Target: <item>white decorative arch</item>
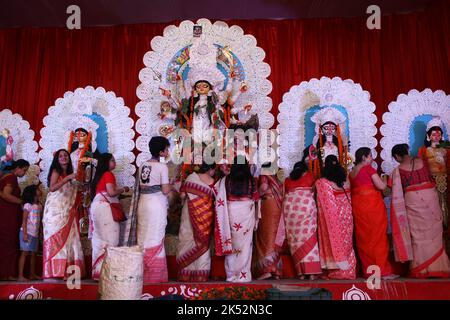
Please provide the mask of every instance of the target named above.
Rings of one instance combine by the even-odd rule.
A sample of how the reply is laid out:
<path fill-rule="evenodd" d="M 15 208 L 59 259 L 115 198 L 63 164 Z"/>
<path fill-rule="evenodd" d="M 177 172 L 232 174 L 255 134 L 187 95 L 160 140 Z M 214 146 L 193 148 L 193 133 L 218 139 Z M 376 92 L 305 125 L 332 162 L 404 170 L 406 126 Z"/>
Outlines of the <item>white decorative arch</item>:
<path fill-rule="evenodd" d="M 19 184 L 22 189 L 26 186 L 32 184 L 37 184 L 39 181 L 38 177 L 39 173 L 39 167 L 36 165 L 39 160 L 37 151 L 38 145 L 34 139 L 35 135 L 34 131 L 30 129 L 30 125 L 28 121 L 24 120 L 21 115 L 12 113 L 10 109 L 5 109 L 0 112 L 0 133 L 5 129 L 9 130 L 13 140 L 12 148 L 14 153 L 14 160 L 23 159 L 27 160 L 31 165 L 25 177 L 19 179 Z"/>
<path fill-rule="evenodd" d="M 62 148 L 67 149 L 68 145 L 68 133 L 77 127 L 86 127 L 92 129 L 99 127 L 94 121 L 85 115 L 99 114 L 105 122 L 108 135 L 107 147 L 109 152 L 113 154 L 116 160 L 116 165 L 115 174 L 119 185 L 126 186 L 132 186 L 134 183 L 133 175 L 135 171 L 135 167 L 133 164 L 135 157 L 133 153 L 134 143 L 133 139 L 135 134 L 132 128 L 134 121 L 129 117 L 130 113 L 130 109 L 124 105 L 124 100 L 120 97 L 116 97 L 115 93 L 111 91 L 106 92 L 104 88 L 100 87 L 94 89 L 91 85 L 84 88 L 78 88 L 73 92 L 69 91 L 65 93 L 63 97 L 56 100 L 55 105 L 50 107 L 48 111 L 48 115 L 43 119 L 44 126 L 41 130 L 41 139 L 39 143 L 42 149 L 39 153 L 41 170 L 40 179 L 47 186 L 47 176 L 53 157 L 54 152 Z M 93 152 L 97 148 L 93 140 Z"/>
<path fill-rule="evenodd" d="M 152 50 L 147 52 L 144 57 L 145 68 L 140 71 L 139 76 L 141 83 L 137 89 L 137 95 L 141 101 L 136 106 L 135 111 L 139 118 L 136 123 L 136 131 L 141 135 L 137 138 L 136 146 L 140 153 L 137 158 L 136 162 L 138 166 L 149 157 L 148 142 L 152 136 L 159 135 L 158 129 L 163 122 L 158 116 L 160 105 L 163 100 L 159 87 L 168 83 L 168 72 L 172 60 L 179 51 L 192 43 L 192 38 L 194 22 L 187 20 L 182 22 L 179 26 L 171 25 L 165 28 L 162 36 L 157 36 L 152 39 L 151 44 Z M 239 60 L 245 73 L 245 81 L 248 85 L 249 90 L 240 96 L 235 105 L 241 107 L 250 102 L 259 118 L 260 128 L 272 128 L 274 121 L 274 116 L 270 113 L 272 106 L 272 100 L 268 95 L 272 90 L 272 84 L 267 78 L 270 74 L 270 66 L 264 62 L 265 54 L 264 50 L 257 46 L 257 41 L 253 35 L 244 35 L 243 29 L 236 25 L 229 27 L 225 22 L 217 21 L 213 24 L 208 19 L 200 19 L 195 23 L 202 26 L 202 33 L 215 44 L 224 47 L 228 46 L 230 50 Z"/>
<path fill-rule="evenodd" d="M 314 78 L 313 80 L 303 82 L 290 88 L 289 92 L 284 94 L 282 102 L 279 106 L 279 113 L 277 118 L 279 123 L 277 129 L 279 134 L 278 139 L 279 147 L 278 151 L 279 159 L 279 166 L 286 170 L 290 170 L 296 162 L 301 160 L 305 146 L 305 113 L 310 107 L 317 106 L 329 106 L 336 105 L 344 107 L 348 115 L 348 126 L 350 145 L 349 152 L 353 157 L 356 150 L 361 147 L 368 147 L 374 150 L 377 144 L 375 136 L 377 132 L 376 124 L 377 118 L 374 113 L 375 109 L 375 104 L 370 101 L 370 95 L 368 91 L 363 90 L 360 84 L 355 84 L 352 79 L 343 80 L 338 77 L 331 78 L 323 77 L 319 80 Z M 372 151 L 375 158 L 376 152 Z"/>
<path fill-rule="evenodd" d="M 383 114 L 383 124 L 380 129 L 381 133 L 383 137 L 380 142 L 382 149 L 381 153 L 382 163 L 382 170 L 389 175 L 398 164 L 391 156 L 391 150 L 394 145 L 404 143 L 408 143 L 409 139 L 409 134 L 411 126 L 416 117 L 423 115 L 439 116 L 445 128 L 447 133 L 450 133 L 450 96 L 441 90 L 433 91 L 427 88 L 421 92 L 414 89 L 409 91 L 408 94 L 400 94 L 395 101 L 391 102 L 388 107 L 389 111 Z"/>

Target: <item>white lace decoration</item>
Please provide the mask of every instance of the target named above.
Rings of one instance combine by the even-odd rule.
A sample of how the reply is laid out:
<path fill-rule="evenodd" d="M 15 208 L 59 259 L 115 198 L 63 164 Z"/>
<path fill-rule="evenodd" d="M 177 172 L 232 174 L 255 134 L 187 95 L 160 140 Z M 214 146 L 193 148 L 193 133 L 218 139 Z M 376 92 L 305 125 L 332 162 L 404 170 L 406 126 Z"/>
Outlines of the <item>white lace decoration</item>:
<path fill-rule="evenodd" d="M 8 129 L 13 140 L 12 148 L 14 153 L 14 160 L 23 159 L 28 161 L 31 165 L 25 176 L 19 179 L 19 184 L 22 189 L 28 185 L 38 183 L 39 168 L 37 165 L 39 158 L 37 151 L 38 145 L 34 139 L 35 135 L 34 131 L 30 129 L 30 125 L 28 121 L 24 120 L 20 114 L 14 113 L 9 109 L 3 109 L 0 113 L 0 132 L 6 129 Z"/>
<path fill-rule="evenodd" d="M 133 164 L 135 157 L 133 153 L 134 143 L 133 139 L 135 134 L 133 128 L 134 121 L 129 117 L 130 109 L 124 104 L 124 100 L 120 97 L 116 97 L 115 93 L 111 91 L 106 92 L 102 87 L 95 88 L 91 86 L 83 88 L 78 88 L 73 92 L 69 91 L 65 93 L 63 97 L 56 100 L 55 105 L 50 107 L 47 115 L 43 120 L 44 126 L 41 130 L 41 138 L 39 142 L 42 149 L 39 153 L 41 170 L 40 179 L 46 187 L 47 183 L 47 176 L 53 157 L 53 153 L 61 148 L 67 149 L 70 131 L 81 127 L 93 132 L 93 138 L 97 135 L 95 131 L 98 126 L 93 120 L 83 115 L 89 115 L 95 113 L 101 116 L 105 121 L 108 133 L 108 152 L 113 154 L 116 160 L 116 168 L 114 172 L 117 180 L 118 185 L 131 187 L 134 183 L 135 166 Z M 93 139 L 93 151 L 96 149 L 95 139 Z"/>
<path fill-rule="evenodd" d="M 323 76 L 320 80 L 315 78 L 301 83 L 290 88 L 289 92 L 284 94 L 282 102 L 279 106 L 279 113 L 277 117 L 279 124 L 277 128 L 278 132 L 278 144 L 279 166 L 285 170 L 290 171 L 296 162 L 301 160 L 305 146 L 305 113 L 309 108 L 317 105 L 324 106 L 338 105 L 342 106 L 346 109 L 348 116 L 348 126 L 350 146 L 349 152 L 353 157 L 356 150 L 361 147 L 367 147 L 372 148 L 374 159 L 377 155 L 374 149 L 377 145 L 377 141 L 375 137 L 377 130 L 376 126 L 377 118 L 374 113 L 375 109 L 375 104 L 371 101 L 369 92 L 362 89 L 361 85 L 354 83 L 352 79 L 343 80 L 337 76 L 332 79 Z"/>
<path fill-rule="evenodd" d="M 389 175 L 398 164 L 391 156 L 391 150 L 394 145 L 404 143 L 408 143 L 410 128 L 415 118 L 422 115 L 431 115 L 435 117 L 439 117 L 447 133 L 450 133 L 450 95 L 446 95 L 445 91 L 439 90 L 433 92 L 431 89 L 426 89 L 421 92 L 414 89 L 405 94 L 400 94 L 395 101 L 391 102 L 388 107 L 389 111 L 383 114 L 383 124 L 380 129 L 381 133 L 383 137 L 380 142 L 382 149 L 381 153 L 382 163 L 382 170 Z"/>

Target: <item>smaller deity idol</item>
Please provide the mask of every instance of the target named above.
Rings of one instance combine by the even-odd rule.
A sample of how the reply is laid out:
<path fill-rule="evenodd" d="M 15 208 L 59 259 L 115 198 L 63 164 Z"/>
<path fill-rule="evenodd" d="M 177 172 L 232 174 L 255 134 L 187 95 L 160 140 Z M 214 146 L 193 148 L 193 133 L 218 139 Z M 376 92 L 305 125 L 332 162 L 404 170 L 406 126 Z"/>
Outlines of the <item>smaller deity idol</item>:
<path fill-rule="evenodd" d="M 253 108 L 251 104 L 247 104 L 247 105 L 240 107 L 233 106 L 231 109 L 231 116 L 230 123 L 236 125 L 244 125 L 248 123 L 252 117 L 258 116 L 257 115 L 251 112 L 252 108 Z"/>
<path fill-rule="evenodd" d="M 177 118 L 177 109 L 172 107 L 169 101 L 163 100 L 160 105 L 160 111 L 158 114 L 162 122 L 162 123 L 159 127 L 158 131 L 160 135 L 164 137 L 169 138 L 175 130 L 176 128 L 174 122 Z"/>
<path fill-rule="evenodd" d="M 448 195 L 448 173 L 450 166 L 450 149 L 443 147 L 443 126 L 440 117 L 434 117 L 428 124 L 426 130 L 426 137 L 423 145 L 419 150 L 419 155 L 427 164 L 431 174 L 435 182 L 439 197 L 440 205 L 443 215 L 443 223 L 446 228 L 448 225 L 448 216 L 449 212 Z"/>
<path fill-rule="evenodd" d="M 14 154 L 13 150 L 12 145 L 14 141 L 12 135 L 11 137 L 10 131 L 6 128 L 2 130 L 1 135 L 5 138 L 6 142 L 6 150 L 5 155 L 0 158 L 0 176 L 1 176 L 6 167 L 12 164 L 12 162 L 14 159 Z"/>
<path fill-rule="evenodd" d="M 175 120 L 177 117 L 176 112 L 177 110 L 171 106 L 169 102 L 167 101 L 162 101 L 160 107 L 160 113 L 158 113 L 158 115 L 162 120 L 167 119 Z"/>
<path fill-rule="evenodd" d="M 92 151 L 92 146 L 91 142 L 92 138 L 92 134 L 83 128 L 76 128 L 70 135 L 68 149 L 71 155 L 71 160 L 74 167 L 74 170 L 77 174 L 77 180 L 81 182 L 86 179 L 90 180 L 90 176 L 88 177 L 85 176 L 86 172 L 79 169 L 86 169 L 86 166 L 90 163 L 94 163 L 94 165 L 98 162 L 94 159 L 94 155 Z"/>
<path fill-rule="evenodd" d="M 87 209 L 90 205 L 90 185 L 95 174 L 95 168 L 97 161 L 94 157 L 91 144 L 92 134 L 83 128 L 76 128 L 70 135 L 68 150 L 69 151 L 73 167 L 76 174 L 76 179 L 78 186 L 78 191 L 74 206 L 78 212 L 80 220 L 80 230 L 81 234 L 87 234 L 88 230 L 88 218 Z"/>
<path fill-rule="evenodd" d="M 6 141 L 6 152 L 4 156 L 2 156 L 0 160 L 3 162 L 8 162 L 12 161 L 14 157 L 14 153 L 12 147 L 13 141 L 14 141 L 12 136 L 11 135 L 9 130 L 5 128 L 6 129 L 3 129 L 1 134 L 5 137 Z"/>
<path fill-rule="evenodd" d="M 309 157 L 312 161 L 309 162 L 309 168 L 316 178 L 320 178 L 323 167 L 327 156 L 332 155 L 336 156 L 339 160 L 339 162 L 346 170 L 351 163 L 351 157 L 348 151 L 348 141 L 345 135 L 341 135 L 341 130 L 345 125 L 345 117 L 341 112 L 336 109 L 331 107 L 327 107 L 314 114 L 311 119 L 316 125 L 316 135 L 314 138 L 313 143 L 309 148 Z"/>

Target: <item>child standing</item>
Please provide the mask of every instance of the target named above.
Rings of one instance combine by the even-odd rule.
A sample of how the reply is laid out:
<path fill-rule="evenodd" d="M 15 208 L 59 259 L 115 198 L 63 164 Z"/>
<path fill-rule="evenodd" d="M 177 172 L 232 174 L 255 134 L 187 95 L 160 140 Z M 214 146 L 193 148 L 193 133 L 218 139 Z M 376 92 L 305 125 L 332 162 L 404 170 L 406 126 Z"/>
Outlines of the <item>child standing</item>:
<path fill-rule="evenodd" d="M 41 193 L 37 185 L 30 185 L 25 188 L 22 194 L 23 204 L 23 217 L 22 226 L 19 233 L 20 246 L 21 254 L 19 260 L 18 281 L 25 281 L 29 280 L 23 276 L 24 267 L 27 255 L 31 255 L 30 266 L 30 280 L 35 280 L 40 279 L 35 273 L 35 267 L 36 253 L 38 250 L 38 239 L 40 226 L 42 207 L 39 201 Z"/>

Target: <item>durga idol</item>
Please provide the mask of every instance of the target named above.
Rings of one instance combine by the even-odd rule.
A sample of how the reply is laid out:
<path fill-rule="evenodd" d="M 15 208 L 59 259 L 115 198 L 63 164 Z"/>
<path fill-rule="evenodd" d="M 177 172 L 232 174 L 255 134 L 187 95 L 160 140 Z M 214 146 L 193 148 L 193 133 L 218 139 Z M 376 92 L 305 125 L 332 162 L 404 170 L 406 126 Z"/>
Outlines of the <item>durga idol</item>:
<path fill-rule="evenodd" d="M 443 125 L 439 117 L 434 117 L 429 122 L 426 128 L 426 137 L 423 145 L 419 150 L 418 154 L 427 164 L 431 174 L 435 182 L 438 193 L 440 205 L 443 215 L 444 227 L 448 227 L 449 201 L 448 196 L 448 183 L 450 163 L 450 149 L 444 147 L 443 132 Z"/>
<path fill-rule="evenodd" d="M 309 148 L 309 168 L 316 178 L 320 178 L 326 157 L 330 155 L 334 155 L 338 158 L 340 163 L 344 168 L 348 168 L 351 163 L 351 157 L 348 151 L 348 140 L 345 135 L 342 134 L 345 124 L 346 118 L 341 112 L 336 109 L 331 107 L 327 107 L 317 112 L 311 117 L 311 121 L 315 123 L 315 130 L 316 134 L 313 140 L 313 144 Z"/>

